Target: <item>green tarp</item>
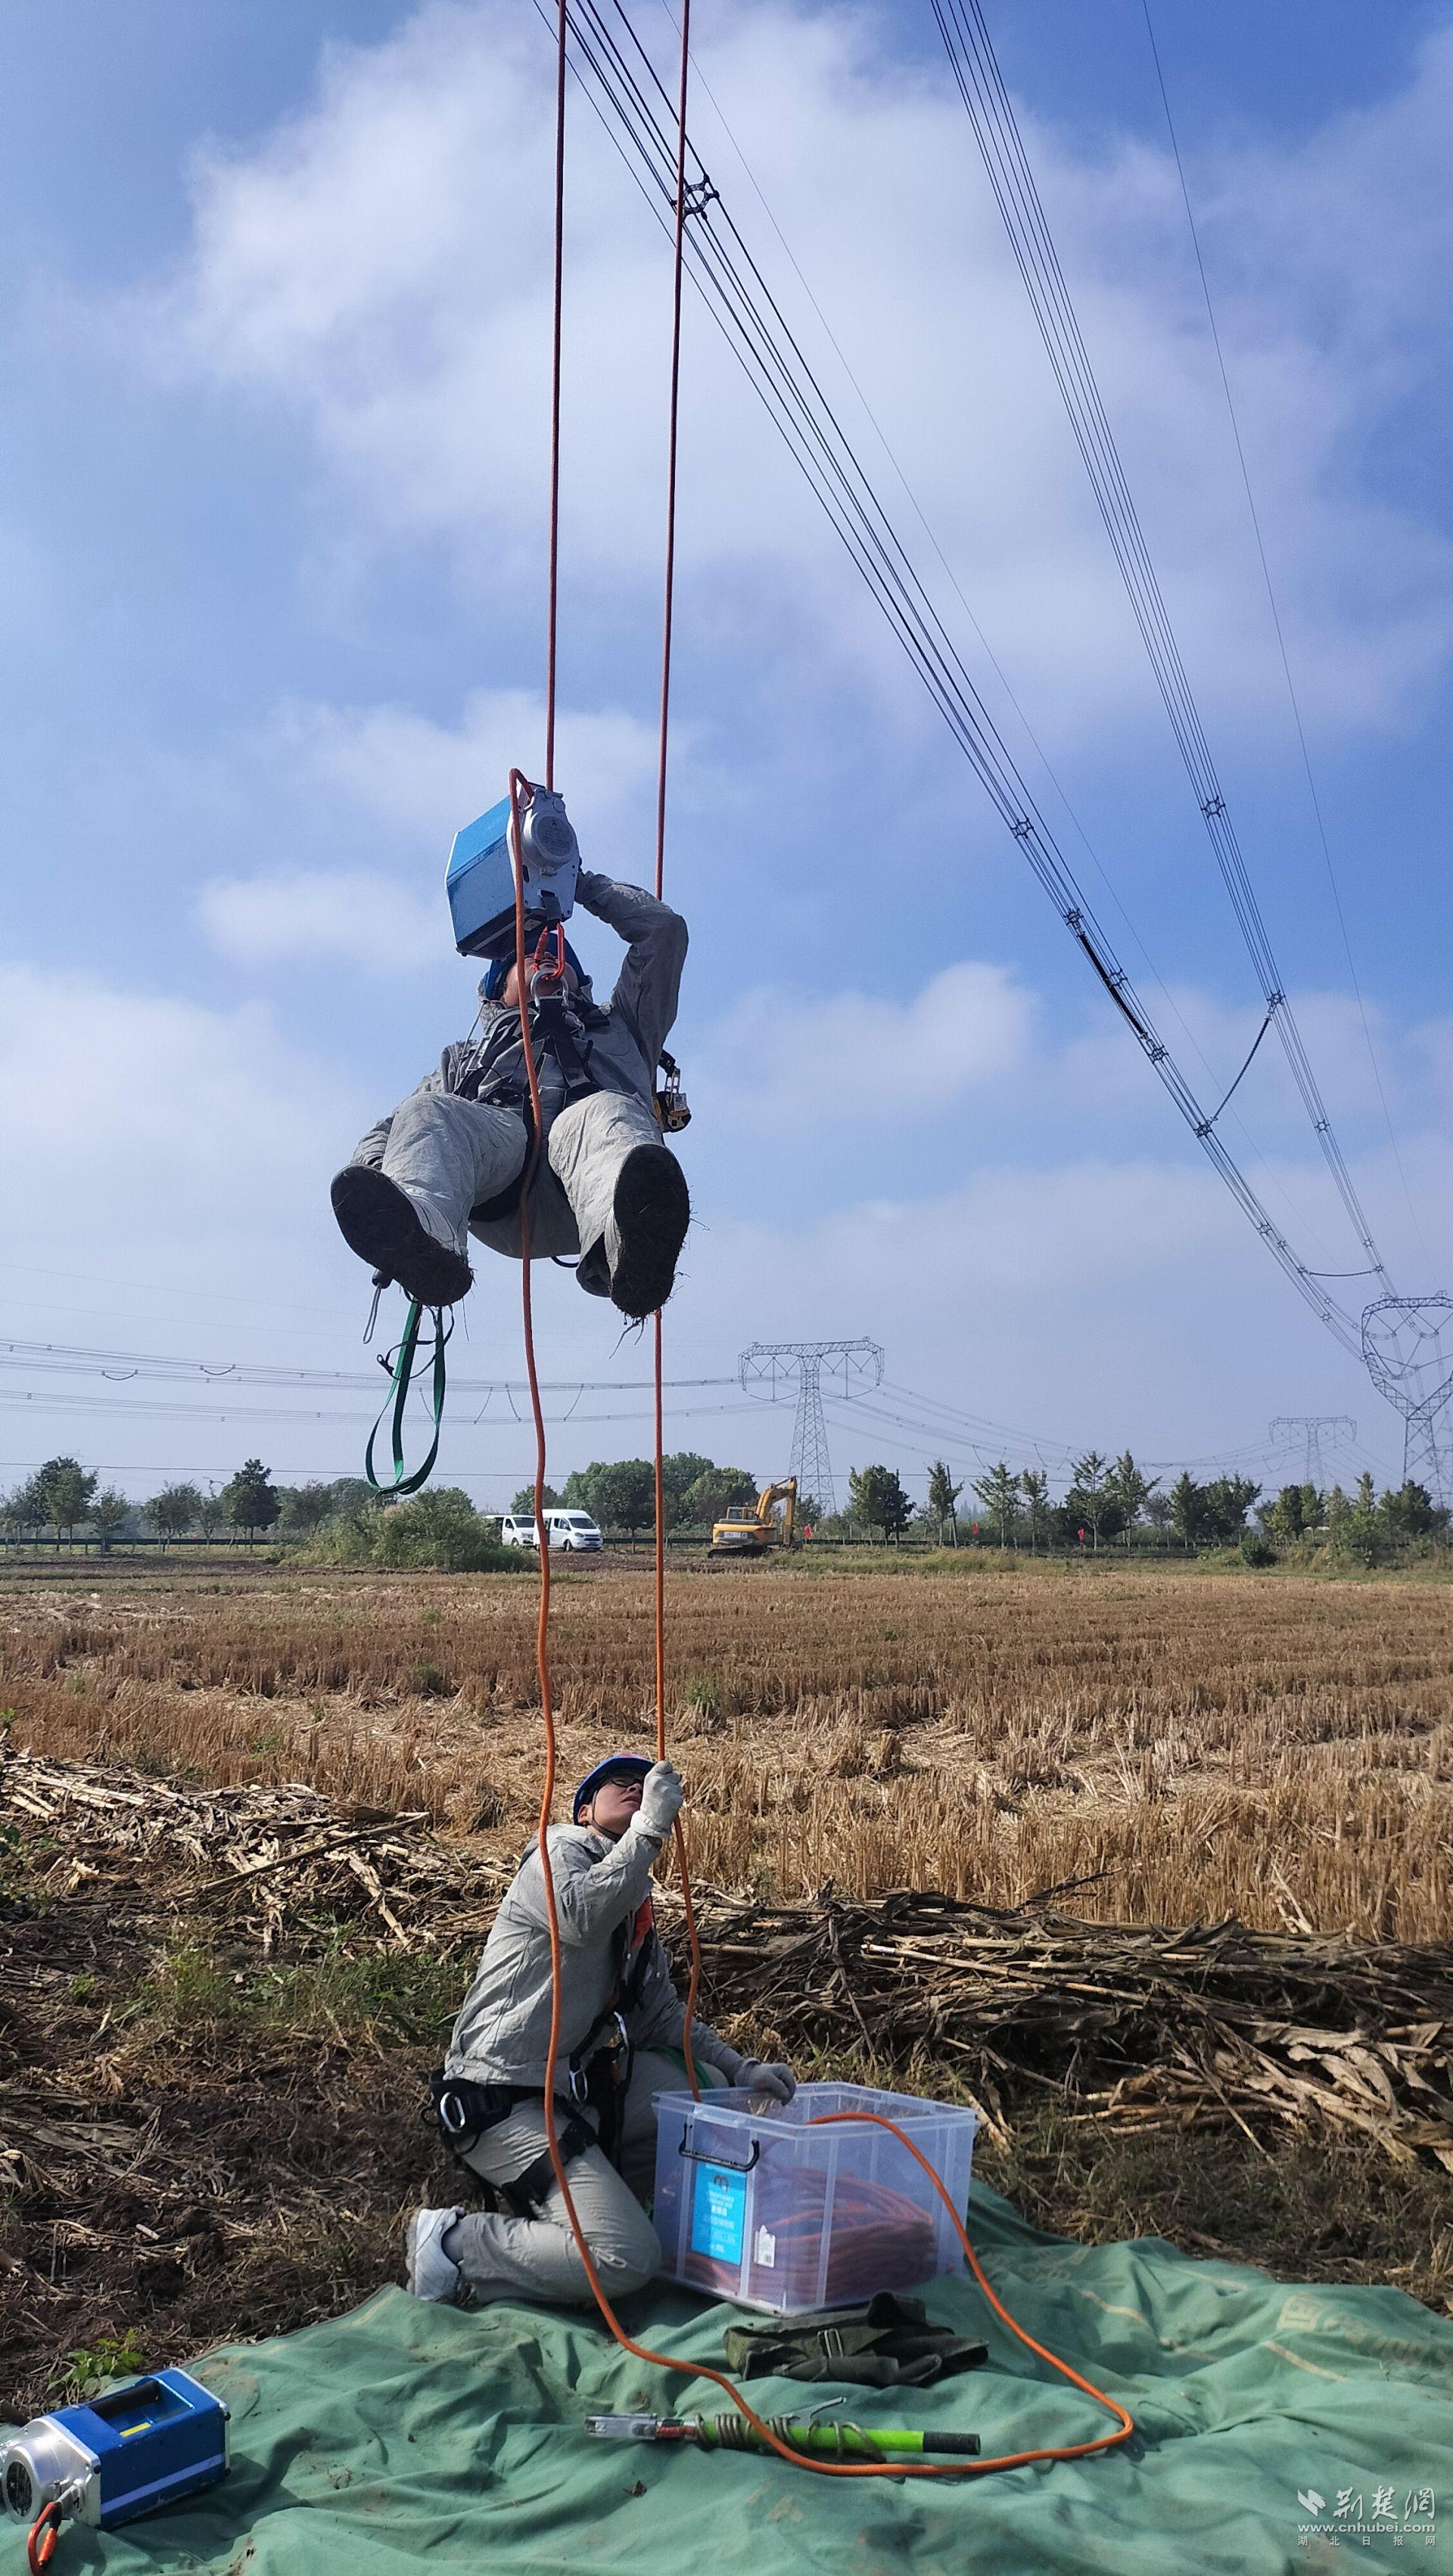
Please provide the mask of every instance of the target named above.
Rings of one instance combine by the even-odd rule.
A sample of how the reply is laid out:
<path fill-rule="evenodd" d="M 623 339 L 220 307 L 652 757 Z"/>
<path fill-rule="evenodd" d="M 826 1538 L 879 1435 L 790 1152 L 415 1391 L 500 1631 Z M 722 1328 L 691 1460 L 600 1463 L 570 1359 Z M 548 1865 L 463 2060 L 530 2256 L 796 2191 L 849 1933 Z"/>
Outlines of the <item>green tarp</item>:
<path fill-rule="evenodd" d="M 974 2186 L 972 2228 L 997 2292 L 1029 2330 L 1131 2408 L 1140 2429 L 1133 2444 L 1089 2460 L 942 2484 L 822 2479 L 769 2459 L 600 2443 L 581 2430 L 587 2410 L 714 2411 L 716 2392 L 629 2361 L 595 2324 L 516 2304 L 467 2315 L 385 2288 L 351 2315 L 263 2344 L 226 2346 L 195 2367 L 232 2407 L 233 2468 L 227 2481 L 197 2502 L 106 2536 L 66 2526 L 54 2572 L 103 2568 L 112 2576 L 401 2576 L 417 2559 L 478 2571 L 618 2570 L 645 2576 L 744 2570 L 752 2576 L 962 2576 L 970 2568 L 1000 2575 L 1267 2576 L 1274 2570 L 1453 2566 L 1453 2326 L 1392 2289 L 1285 2286 L 1232 2263 L 1193 2261 L 1154 2238 L 1089 2249 L 1031 2231 L 995 2194 Z M 1083 2438 L 1108 2420 L 1089 2400 L 1051 2376 L 989 2316 L 973 2285 L 954 2281 L 925 2293 L 934 2316 L 990 2343 L 989 2366 L 922 2393 L 852 2392 L 846 2412 L 858 2421 L 942 2423 L 979 2431 L 986 2453 Z M 631 2328 L 672 2354 L 719 2360 L 724 2328 L 740 2312 L 669 2291 L 630 2303 Z M 784 2411 L 828 2393 L 763 2379 L 751 2391 L 763 2411 Z M 13 2524 L 0 2542 L 0 2576 L 19 2576 L 24 2541 Z"/>

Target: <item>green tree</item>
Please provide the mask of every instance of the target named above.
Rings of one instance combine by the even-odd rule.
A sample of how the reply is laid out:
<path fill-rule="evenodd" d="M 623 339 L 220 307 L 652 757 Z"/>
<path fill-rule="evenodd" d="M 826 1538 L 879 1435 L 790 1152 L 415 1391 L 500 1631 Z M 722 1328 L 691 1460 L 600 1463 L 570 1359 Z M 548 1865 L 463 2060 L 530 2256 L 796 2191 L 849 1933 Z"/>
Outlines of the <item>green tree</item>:
<path fill-rule="evenodd" d="M 1009 1547 L 1014 1533 L 1021 1491 L 1019 1477 L 1010 1471 L 1005 1461 L 1001 1460 L 982 1477 L 974 1481 L 973 1490 L 987 1518 L 998 1525 L 1000 1547 Z"/>
<path fill-rule="evenodd" d="M 190 1483 L 180 1482 L 161 1489 L 158 1494 L 142 1506 L 142 1516 L 158 1534 L 164 1552 L 171 1539 L 185 1535 L 196 1522 L 202 1499 L 197 1488 Z"/>
<path fill-rule="evenodd" d="M 688 1527 L 709 1528 L 734 1508 L 751 1508 L 756 1504 L 759 1488 L 757 1479 L 747 1471 L 730 1467 L 711 1467 L 695 1479 L 682 1496 L 682 1523 Z"/>
<path fill-rule="evenodd" d="M 281 1507 L 278 1496 L 269 1479 L 269 1470 L 256 1458 L 246 1461 L 224 1487 L 220 1498 L 224 1517 L 230 1526 L 244 1533 L 250 1545 L 257 1531 L 271 1527 L 278 1517 Z"/>
<path fill-rule="evenodd" d="M 1205 1490 L 1190 1476 L 1189 1471 L 1183 1470 L 1172 1489 L 1170 1497 L 1172 1529 L 1184 1548 L 1192 1549 L 1205 1532 Z"/>
<path fill-rule="evenodd" d="M 1049 1516 L 1049 1479 L 1047 1473 L 1037 1470 L 1025 1470 L 1018 1479 L 1025 1503 L 1031 1550 L 1035 1552 L 1048 1526 Z"/>
<path fill-rule="evenodd" d="M 303 1537 L 311 1535 L 331 1513 L 334 1491 L 330 1482 L 314 1481 L 288 1490 L 283 1498 L 282 1526 L 288 1533 Z"/>
<path fill-rule="evenodd" d="M 210 1542 L 224 1522 L 225 1514 L 221 1497 L 214 1488 L 210 1487 L 200 1493 L 196 1518 L 199 1529 L 204 1539 Z"/>
<path fill-rule="evenodd" d="M 603 1529 L 624 1528 L 633 1541 L 640 1530 L 654 1525 L 655 1505 L 654 1465 L 651 1461 L 638 1459 L 612 1462 L 595 1462 L 582 1474 L 579 1502 L 567 1484 L 567 1497 L 572 1506 L 587 1509 Z"/>
<path fill-rule="evenodd" d="M 1352 1553 L 1369 1567 L 1379 1562 L 1385 1551 L 1386 1525 L 1380 1521 L 1375 1483 L 1371 1473 L 1364 1471 L 1358 1480 L 1347 1528 L 1347 1543 Z"/>
<path fill-rule="evenodd" d="M 1123 1532 L 1126 1549 L 1130 1549 L 1133 1530 L 1140 1520 L 1155 1489 L 1155 1480 L 1148 1480 L 1127 1449 L 1111 1466 L 1105 1480 L 1106 1498 Z"/>
<path fill-rule="evenodd" d="M 535 1515 L 535 1489 L 533 1483 L 518 1490 L 514 1496 L 509 1508 L 512 1517 L 533 1519 Z M 543 1488 L 543 1509 L 547 1511 L 568 1506 L 568 1487 L 564 1498 L 547 1483 Z"/>
<path fill-rule="evenodd" d="M 1090 1451 L 1073 1463 L 1071 1483 L 1064 1500 L 1064 1509 L 1075 1521 L 1089 1529 L 1093 1548 L 1098 1549 L 1101 1535 L 1115 1535 L 1120 1527 L 1117 1509 L 1111 1490 L 1109 1463 L 1098 1453 Z"/>
<path fill-rule="evenodd" d="M 1435 1505 L 1426 1488 L 1415 1482 L 1405 1482 L 1401 1488 L 1384 1492 L 1379 1509 L 1391 1535 L 1396 1539 L 1406 1541 L 1428 1536 L 1447 1525 L 1448 1514 Z"/>
<path fill-rule="evenodd" d="M 963 1488 L 963 1482 L 954 1483 L 949 1466 L 941 1460 L 935 1460 L 930 1467 L 928 1478 L 928 1513 L 937 1525 L 941 1544 L 947 1530 L 954 1545 L 958 1543 L 956 1505 Z"/>
<path fill-rule="evenodd" d="M 22 1534 L 41 1531 L 48 1518 L 47 1504 L 38 1475 L 32 1475 L 7 1496 L 0 1510 L 0 1517 L 7 1529 Z"/>
<path fill-rule="evenodd" d="M 1252 1479 L 1231 1475 L 1218 1478 L 1199 1490 L 1201 1495 L 1201 1536 L 1224 1544 L 1238 1543 L 1246 1525 L 1247 1514 L 1259 1495 L 1259 1485 Z"/>
<path fill-rule="evenodd" d="M 1334 1550 L 1340 1554 L 1347 1547 L 1349 1530 L 1354 1508 L 1339 1483 L 1331 1488 L 1326 1498 L 1325 1515 L 1329 1542 Z"/>
<path fill-rule="evenodd" d="M 662 1489 L 665 1524 L 668 1530 L 685 1525 L 692 1517 L 687 1506 L 687 1497 L 702 1477 L 713 1472 L 713 1462 L 701 1453 L 679 1452 L 664 1455 L 662 1461 Z"/>
<path fill-rule="evenodd" d="M 129 1518 L 132 1507 L 127 1497 L 116 1488 L 104 1488 L 97 1492 L 91 1505 L 90 1520 L 98 1535 L 102 1555 L 109 1553 L 113 1539 Z"/>
<path fill-rule="evenodd" d="M 45 1521 L 55 1530 L 57 1551 L 63 1533 L 72 1544 L 76 1525 L 88 1518 L 99 1480 L 97 1472 L 85 1470 L 73 1457 L 61 1456 L 48 1461 L 39 1469 L 36 1480 L 45 1505 Z"/>
<path fill-rule="evenodd" d="M 882 1529 L 885 1541 L 898 1538 L 913 1516 L 914 1508 L 896 1472 L 875 1463 L 860 1470 L 849 1470 L 850 1517 L 868 1530 Z"/>

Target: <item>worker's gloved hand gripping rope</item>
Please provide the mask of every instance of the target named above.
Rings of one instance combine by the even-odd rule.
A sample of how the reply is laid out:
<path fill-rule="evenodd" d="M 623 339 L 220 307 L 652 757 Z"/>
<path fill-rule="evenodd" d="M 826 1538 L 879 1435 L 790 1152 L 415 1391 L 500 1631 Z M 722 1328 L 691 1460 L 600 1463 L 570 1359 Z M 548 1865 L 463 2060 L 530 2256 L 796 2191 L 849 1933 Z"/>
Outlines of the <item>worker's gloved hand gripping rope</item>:
<path fill-rule="evenodd" d="M 720 2371 L 660 2354 L 626 2334 L 602 2285 L 573 2200 L 555 2129 L 554 2088 L 560 2036 L 561 1942 L 548 1839 L 556 1783 L 557 1757 L 549 1650 L 550 1549 L 541 1544 L 537 1656 L 546 1757 L 537 1839 L 546 1899 L 553 1977 L 552 2010 L 544 2083 L 546 2132 L 551 2165 L 587 2279 L 603 2319 L 622 2350 L 659 2368 L 706 2379 L 723 2391 L 759 2446 L 813 2475 L 920 2478 L 984 2474 L 1033 2462 L 1079 2458 L 1123 2443 L 1135 2430 L 1130 2414 L 1018 2326 L 991 2288 L 950 2196 L 926 2159 L 895 2123 L 876 2118 L 918 2162 L 945 2203 L 977 2283 L 997 2317 L 1018 2340 L 1117 2419 L 1113 2430 L 1074 2445 L 1040 2447 L 987 2459 L 930 2464 L 901 2457 L 863 2462 L 824 2458 L 792 2445 Z M 510 841 L 515 880 L 515 954 L 521 1038 L 533 1114 L 533 1135 L 520 1198 L 524 1346 L 536 1440 L 535 1512 L 543 1532 L 546 1438 L 534 1348 L 529 1207 L 543 1124 L 531 1025 L 524 904 L 523 811 L 528 782 L 514 769 L 510 776 Z M 557 649 L 560 419 L 563 288 L 564 162 L 568 0 L 558 0 L 557 39 L 553 349 L 546 696 L 546 787 L 553 790 Z M 662 888 L 673 590 L 677 409 L 684 226 L 686 215 L 686 116 L 691 0 L 683 0 L 676 168 L 674 303 L 668 455 L 668 506 L 657 822 L 656 893 Z M 661 1316 L 655 1315 L 655 1472 L 656 1494 L 655 1647 L 657 1761 L 666 1763 L 662 1359 Z M 683 2045 L 692 2093 L 701 2099 L 689 2042 L 700 1977 L 700 1951 L 679 1814 L 679 1781 L 670 1817 L 670 1789 L 662 1782 L 655 1812 L 674 1833 L 691 1960 Z M 832 2115 L 822 2126 L 872 2117 L 857 2113 Z"/>

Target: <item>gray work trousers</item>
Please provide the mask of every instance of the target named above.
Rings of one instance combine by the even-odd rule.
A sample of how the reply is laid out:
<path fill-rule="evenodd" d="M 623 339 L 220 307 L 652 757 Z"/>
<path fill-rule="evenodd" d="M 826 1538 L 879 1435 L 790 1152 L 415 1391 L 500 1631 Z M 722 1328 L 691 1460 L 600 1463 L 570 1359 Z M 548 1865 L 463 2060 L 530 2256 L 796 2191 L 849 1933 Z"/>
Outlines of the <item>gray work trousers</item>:
<path fill-rule="evenodd" d="M 660 2266 L 661 2247 L 642 2202 L 653 2189 L 656 2143 L 654 2092 L 682 2089 L 685 2079 L 678 2059 L 644 2050 L 635 2059 L 625 2105 L 619 2173 L 599 2148 L 589 2148 L 566 2167 L 571 2196 L 604 2289 L 612 2300 L 643 2287 Z M 537 2216 L 531 2217 L 468 2213 L 448 2232 L 447 2247 L 475 2302 L 525 2296 L 563 2305 L 590 2305 L 592 2294 L 558 2186 L 554 2183 Z M 462 2160 L 483 2180 L 496 2185 L 516 2181 L 546 2148 L 544 2104 L 525 2101 L 485 2134 Z M 557 2132 L 569 2114 L 563 2102 L 557 2110 Z M 698 2066 L 701 2081 L 710 2082 L 710 2071 Z"/>
<path fill-rule="evenodd" d="M 526 1159 L 527 1133 L 521 1112 L 443 1092 L 416 1091 L 398 1107 L 390 1124 L 380 1163 L 384 1174 L 406 1191 L 433 1237 L 464 1254 L 469 1231 L 493 1249 L 519 1257 L 521 1250 L 519 1210 L 471 1224 L 471 1212 L 502 1194 L 518 1178 Z M 636 1147 L 663 1143 L 652 1105 L 635 1094 L 602 1091 L 560 1110 L 550 1124 L 530 1197 L 531 1257 L 579 1254 L 578 1282 L 593 1293 L 607 1296 L 621 1246 L 612 1208 L 621 1165 Z"/>

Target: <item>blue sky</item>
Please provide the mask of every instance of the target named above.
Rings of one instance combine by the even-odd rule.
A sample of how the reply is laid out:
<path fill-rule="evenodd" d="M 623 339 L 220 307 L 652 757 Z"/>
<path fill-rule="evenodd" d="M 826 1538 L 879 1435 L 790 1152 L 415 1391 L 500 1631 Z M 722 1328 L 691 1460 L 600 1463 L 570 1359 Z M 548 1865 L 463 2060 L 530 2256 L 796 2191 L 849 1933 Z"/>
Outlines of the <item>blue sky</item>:
<path fill-rule="evenodd" d="M 7 780 L 0 961 L 0 1332 L 18 1341 L 313 1370 L 357 1370 L 367 1283 L 330 1231 L 325 1184 L 354 1139 L 469 1022 L 473 979 L 452 953 L 439 883 L 451 833 L 540 751 L 550 56 L 528 8 L 58 4 L 15 12 L 0 129 L 0 740 Z M 1182 1129 L 912 678 L 697 306 L 687 309 L 676 723 L 668 879 L 694 929 L 679 1047 L 697 1115 L 684 1147 L 699 1219 L 669 1323 L 675 1374 L 727 1378 L 747 1340 L 873 1333 L 895 1383 L 954 1411 L 834 1422 L 836 1463 L 884 1455 L 913 1480 L 937 1446 L 973 1474 L 1011 1424 L 1043 1448 L 1127 1442 L 1155 1460 L 1255 1454 L 1271 1414 L 1350 1413 L 1380 1475 L 1399 1465 L 1397 1429 L 1363 1375 L 1297 1301 Z M 990 21 L 1267 922 L 1340 1132 L 1399 1287 L 1423 1291 L 1448 1277 L 1450 572 L 1447 156 L 1453 95 L 1453 9 L 1314 1 L 1153 9 L 1397 1152 L 1383 1118 L 1299 758 L 1137 0 L 992 0 Z M 1255 993 L 926 4 L 872 10 L 699 7 L 698 143 L 883 491 L 899 505 L 881 426 L 1096 855 L 1087 859 L 946 585 L 944 612 L 1135 972 L 1213 1099 L 1256 1033 Z M 629 877 L 649 871 L 668 277 L 661 242 L 592 119 L 572 109 L 560 773 L 592 861 Z M 361 1393 L 216 1388 L 0 1367 L 0 1478 L 73 1447 L 140 1493 L 169 1471 L 222 1475 L 249 1449 L 291 1476 L 355 1467 Z M 1270 1048 L 1239 1095 L 1234 1149 L 1318 1268 L 1358 1257 Z M 541 1289 L 549 1372 L 562 1380 L 644 1375 L 608 1311 L 552 1272 Z M 499 1397 L 455 1406 L 441 1471 L 497 1503 L 528 1455 Z M 517 1277 L 482 1255 L 463 1371 L 519 1376 Z M 671 1437 L 768 1472 L 784 1463 L 788 1418 L 685 1408 Z M 645 1442 L 628 1398 L 596 1398 L 556 1434 L 559 1466 Z M 755 190 L 760 187 L 842 350 L 827 341 Z M 663 68 L 674 39 L 659 4 L 636 17 Z"/>

